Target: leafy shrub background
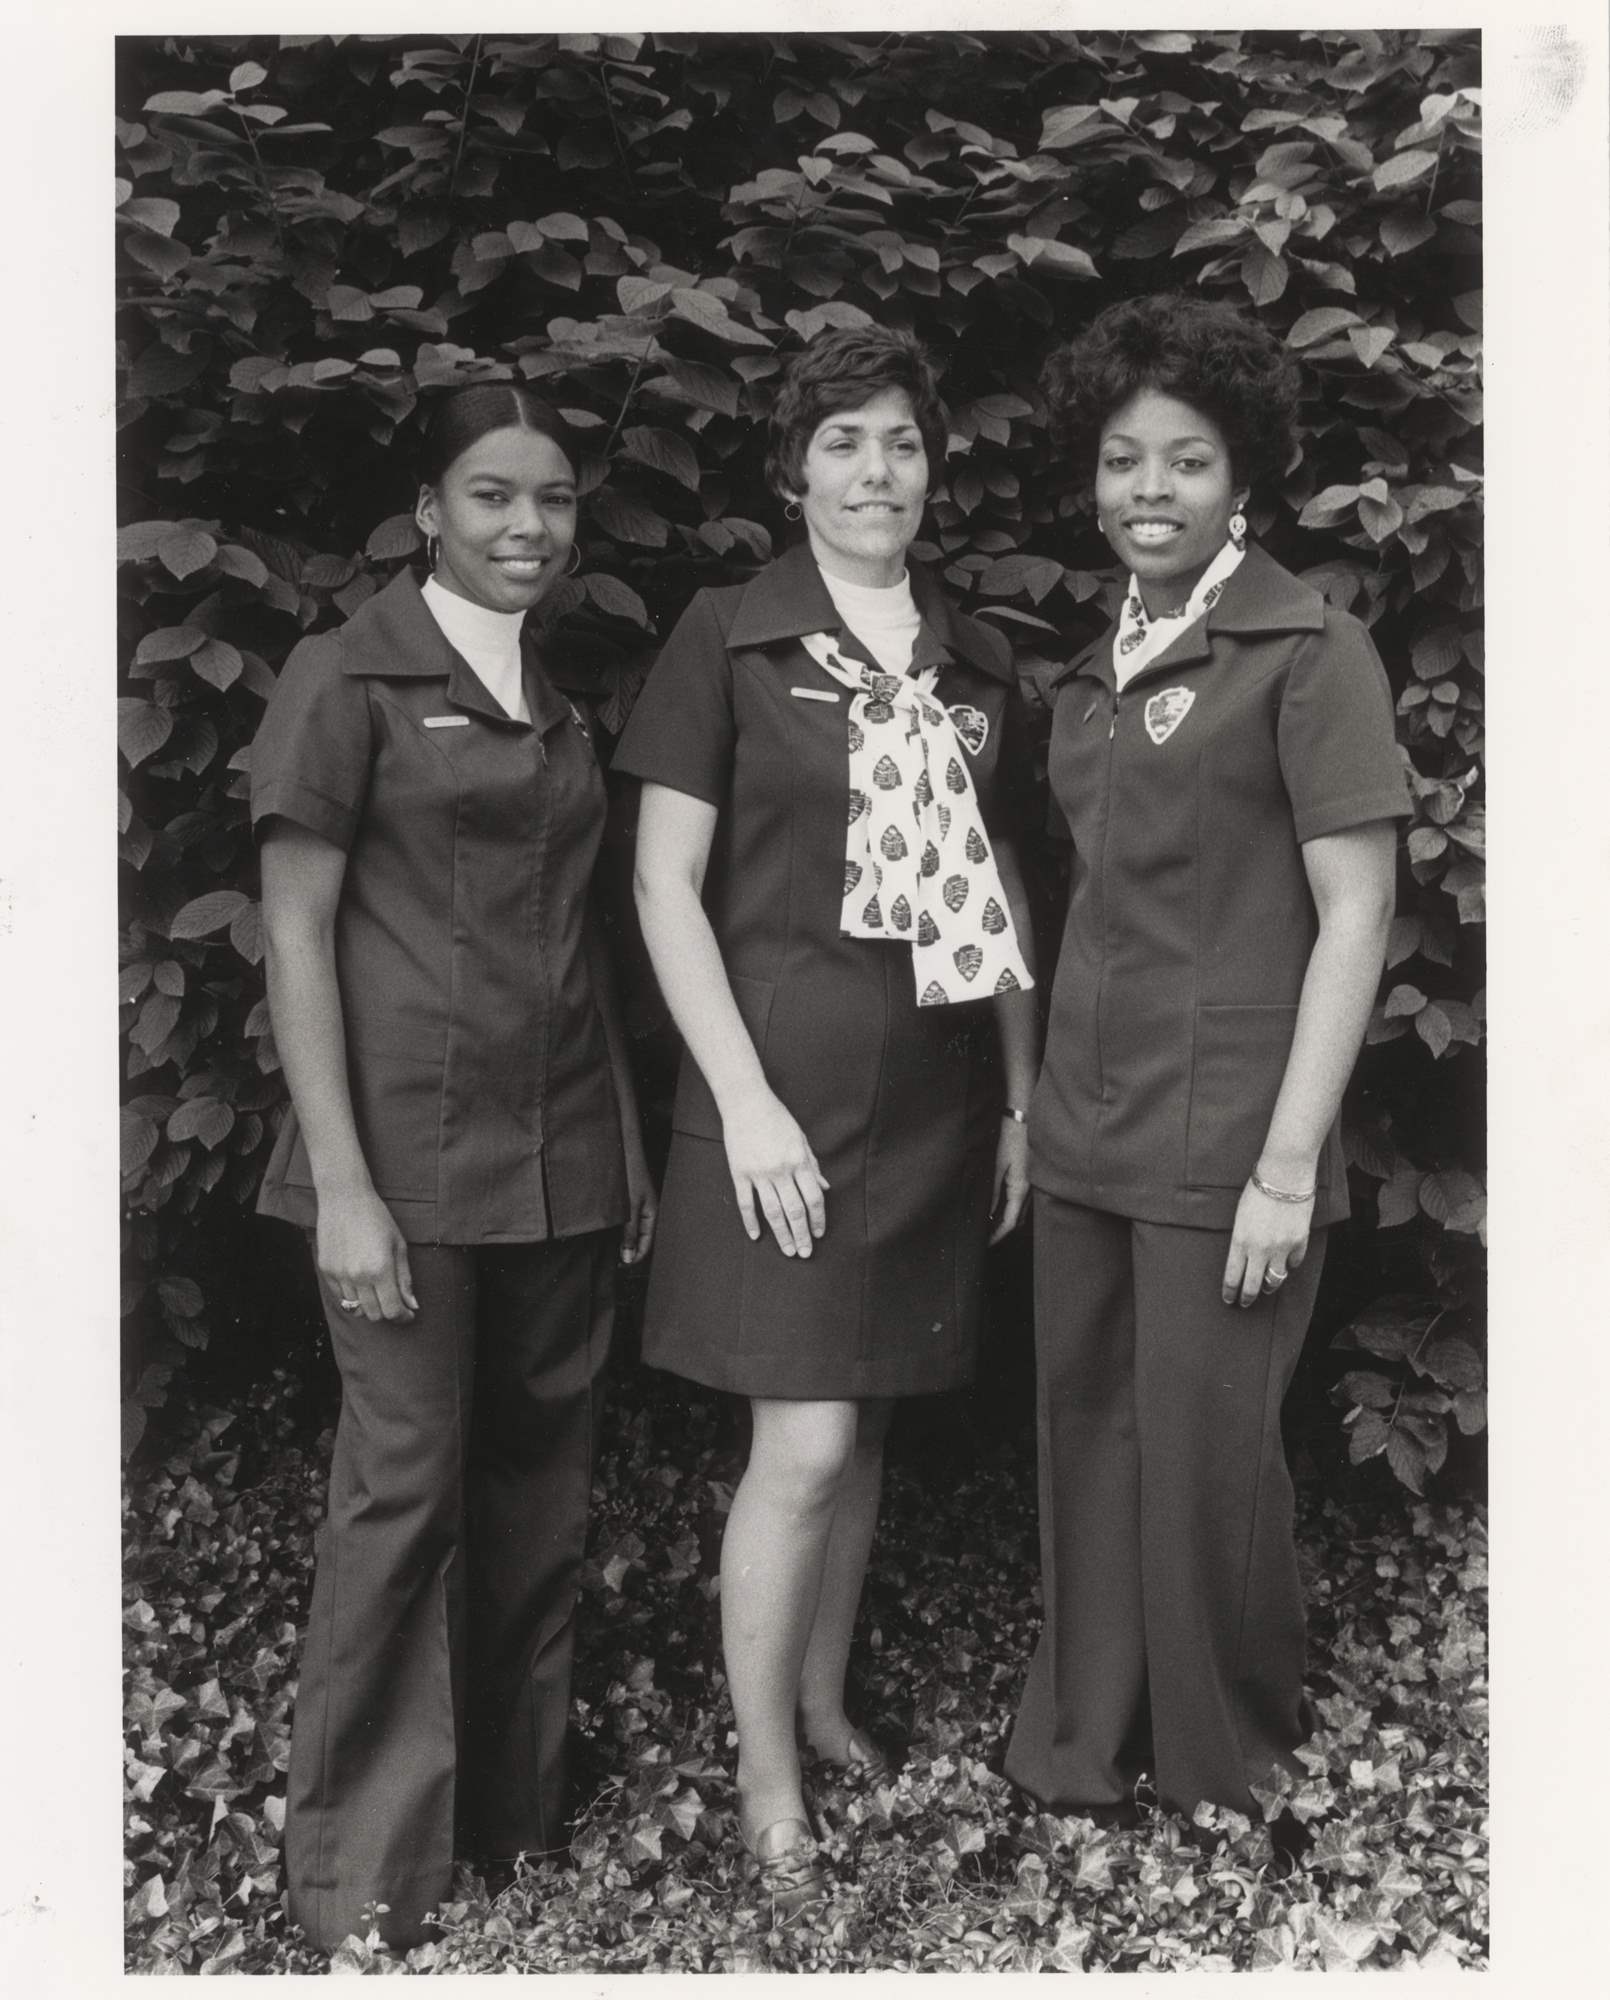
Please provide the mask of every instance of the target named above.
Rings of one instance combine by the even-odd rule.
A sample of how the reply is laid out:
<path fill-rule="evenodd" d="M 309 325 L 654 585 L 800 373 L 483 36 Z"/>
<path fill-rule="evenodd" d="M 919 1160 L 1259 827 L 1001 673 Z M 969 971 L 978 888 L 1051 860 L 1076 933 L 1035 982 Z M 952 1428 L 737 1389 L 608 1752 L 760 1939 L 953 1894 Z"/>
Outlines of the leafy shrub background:
<path fill-rule="evenodd" d="M 1116 585 L 1077 476 L 1044 448 L 1035 381 L 1044 348 L 1114 297 L 1175 285 L 1248 304 L 1304 359 L 1310 382 L 1300 462 L 1252 514 L 1271 551 L 1370 622 L 1393 680 L 1414 790 L 1388 971 L 1346 1117 L 1361 1218 L 1338 1248 L 1326 1292 L 1348 1363 L 1336 1386 L 1354 1460 L 1380 1457 L 1416 1491 L 1485 1420 L 1481 1066 L 1483 869 L 1478 40 L 1474 33 L 1301 32 L 154 38 L 121 43 L 118 98 L 122 947 L 127 1445 L 190 1348 L 261 1313 L 249 1211 L 283 1093 L 262 996 L 256 878 L 245 809 L 248 747 L 278 666 L 303 632 L 339 620 L 417 551 L 407 442 L 420 395 L 499 374 L 533 380 L 583 428 L 584 568 L 553 604 L 566 648 L 594 674 L 605 726 L 620 725 L 662 634 L 697 586 L 738 578 L 771 551 L 756 425 L 783 353 L 818 327 L 872 318 L 914 326 L 945 359 L 954 438 L 927 545 L 969 604 L 1015 639 L 1025 683 L 1099 627 Z M 640 971 L 635 1019 L 652 1029 L 656 1006 Z"/>

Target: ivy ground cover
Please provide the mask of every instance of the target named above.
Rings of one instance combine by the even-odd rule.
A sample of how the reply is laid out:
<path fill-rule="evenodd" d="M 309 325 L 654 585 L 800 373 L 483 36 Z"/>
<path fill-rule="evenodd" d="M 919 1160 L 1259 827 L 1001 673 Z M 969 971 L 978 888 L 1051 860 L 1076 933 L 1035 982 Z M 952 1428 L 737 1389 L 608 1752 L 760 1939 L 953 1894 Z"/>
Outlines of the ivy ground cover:
<path fill-rule="evenodd" d="M 437 1936 L 403 1960 L 354 1938 L 336 1968 L 364 1972 L 636 1972 L 1480 1968 L 1487 1924 L 1486 1523 L 1477 1506 L 1300 1494 L 1317 1732 L 1302 1753 L 1308 1776 L 1268 1792 L 1275 1827 L 1206 1808 L 1194 1824 L 1146 1805 L 1133 1831 L 1036 1811 L 999 1776 L 1000 1753 L 1038 1625 L 1032 1427 L 897 1436 L 855 1657 L 863 1714 L 907 1749 L 894 1782 L 857 1790 L 816 1769 L 813 1795 L 841 1888 L 812 1921 L 773 1927 L 739 1879 L 731 1794 L 730 1715 L 720 1666 L 716 1567 L 721 1527 L 743 1456 L 723 1403 L 642 1370 L 617 1385 L 598 1468 L 575 1692 L 582 1807 L 569 1857 L 525 1870 L 494 1900 L 480 1878 L 461 1870 Z M 285 1925 L 280 1864 L 289 1716 L 328 1447 L 329 1390 L 282 1368 L 241 1417 L 197 1406 L 176 1413 L 166 1454 L 135 1463 L 126 1507 L 126 1961 L 129 1971 L 317 1972 L 325 1966 Z"/>

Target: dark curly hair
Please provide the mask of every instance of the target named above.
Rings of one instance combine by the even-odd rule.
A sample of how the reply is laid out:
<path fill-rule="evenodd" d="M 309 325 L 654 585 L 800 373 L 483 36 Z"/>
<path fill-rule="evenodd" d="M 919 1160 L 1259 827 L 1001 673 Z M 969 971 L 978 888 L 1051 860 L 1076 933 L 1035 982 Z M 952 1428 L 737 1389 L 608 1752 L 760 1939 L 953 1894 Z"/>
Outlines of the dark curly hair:
<path fill-rule="evenodd" d="M 1293 456 L 1301 381 L 1298 368 L 1274 337 L 1251 317 L 1228 305 L 1166 293 L 1116 303 L 1103 310 L 1076 338 L 1050 353 L 1041 378 L 1053 425 L 1076 467 L 1093 470 L 1102 427 L 1137 392 L 1149 388 L 1168 393 L 1212 419 L 1229 444 L 1233 477 L 1249 485 L 1279 478 Z"/>
<path fill-rule="evenodd" d="M 817 428 L 829 415 L 860 407 L 887 389 L 906 392 L 928 456 L 931 480 L 937 478 L 944 461 L 948 435 L 948 416 L 939 394 L 937 372 L 929 352 L 915 336 L 902 330 L 871 325 L 820 332 L 788 362 L 768 417 L 766 477 L 773 491 L 786 498 L 803 490 L 805 453 Z"/>

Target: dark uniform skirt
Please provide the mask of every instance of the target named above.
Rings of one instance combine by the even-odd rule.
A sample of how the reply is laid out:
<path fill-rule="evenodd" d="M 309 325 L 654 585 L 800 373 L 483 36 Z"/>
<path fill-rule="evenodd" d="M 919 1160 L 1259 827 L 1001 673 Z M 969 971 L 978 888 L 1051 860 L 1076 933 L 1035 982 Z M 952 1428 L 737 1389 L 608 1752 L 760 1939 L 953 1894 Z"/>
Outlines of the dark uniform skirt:
<path fill-rule="evenodd" d="M 753 1243 L 742 1227 L 714 1103 L 694 1063 L 685 1055 L 658 1226 L 642 1353 L 649 1363 L 713 1387 L 758 1397 L 838 1400 L 934 1393 L 971 1380 L 1001 1101 L 994 1023 L 988 1004 L 917 1009 L 909 950 L 901 944 L 840 940 L 837 948 L 861 958 L 860 977 L 777 984 L 734 978 L 733 991 L 775 1087 L 806 1133 L 827 1179 L 826 1230 L 807 1259 L 782 1254 L 767 1224 Z"/>

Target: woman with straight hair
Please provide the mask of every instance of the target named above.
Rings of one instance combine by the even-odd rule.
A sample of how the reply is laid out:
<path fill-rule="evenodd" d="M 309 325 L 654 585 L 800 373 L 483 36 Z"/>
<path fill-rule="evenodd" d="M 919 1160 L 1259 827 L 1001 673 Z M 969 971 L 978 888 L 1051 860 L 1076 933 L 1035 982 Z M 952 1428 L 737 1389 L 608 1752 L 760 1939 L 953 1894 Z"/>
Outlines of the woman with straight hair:
<path fill-rule="evenodd" d="M 1055 809 L 1074 843 L 1070 900 L 1031 1118 L 1044 1626 L 1006 1758 L 1007 1775 L 1054 1811 L 1133 1813 L 1136 1782 L 1149 1772 L 1163 1805 L 1188 1813 L 1202 1800 L 1251 1813 L 1252 1790 L 1306 1735 L 1303 1614 L 1279 1416 L 1313 1306 L 1328 1229 L 1349 1211 L 1337 1115 L 1376 991 L 1393 907 L 1395 829 L 1409 807 L 1387 681 L 1365 628 L 1258 548 L 1247 532 L 1252 493 L 1280 479 L 1292 457 L 1299 376 L 1279 342 L 1238 310 L 1197 300 L 1153 296 L 1111 306 L 1050 360 L 1045 377 L 1057 445 L 1093 481 L 1098 523 L 1129 578 L 1117 623 L 1054 676 L 1049 773 Z"/>
<path fill-rule="evenodd" d="M 1026 788 L 1019 704 L 1009 652 L 998 632 L 956 610 L 932 575 L 906 563 L 948 436 L 931 361 L 911 335 L 869 326 L 820 334 L 790 361 L 770 416 L 769 480 L 805 536 L 743 586 L 700 592 L 673 632 L 635 709 L 614 764 L 644 780 L 637 851 L 637 906 L 661 987 L 686 1044 L 643 1345 L 649 1362 L 749 1399 L 753 1445 L 727 1524 L 720 1571 L 724 1656 L 737 1727 L 739 1820 L 765 1896 L 786 1912 L 824 1895 L 826 1886 L 802 1784 L 799 1737 L 828 1764 L 869 1777 L 887 1769 L 883 1749 L 846 1711 L 846 1665 L 879 1502 L 884 1437 L 895 1400 L 962 1385 L 973 1373 L 983 1247 L 1015 1226 L 1024 1200 L 1024 1112 L 1038 1036 L 1009 806 Z"/>
<path fill-rule="evenodd" d="M 428 538 L 429 579 L 402 574 L 335 630 L 302 640 L 285 666 L 252 751 L 252 816 L 259 833 L 270 1011 L 291 1097 L 259 1206 L 309 1231 L 343 1393 L 293 1729 L 285 1837 L 291 1914 L 315 1944 L 331 1950 L 381 1903 L 380 1933 L 398 1949 L 420 1942 L 423 1917 L 447 1897 L 455 1854 L 498 1863 L 565 1844 L 565 1740 L 577 1585 L 586 1530 L 595 1424 L 611 1325 L 614 1264 L 647 1254 L 655 1216 L 612 979 L 590 886 L 606 808 L 587 717 L 525 625 L 574 557 L 577 459 L 559 415 L 523 388 L 495 383 L 451 393 L 437 407 L 426 437 L 416 519 Z"/>

